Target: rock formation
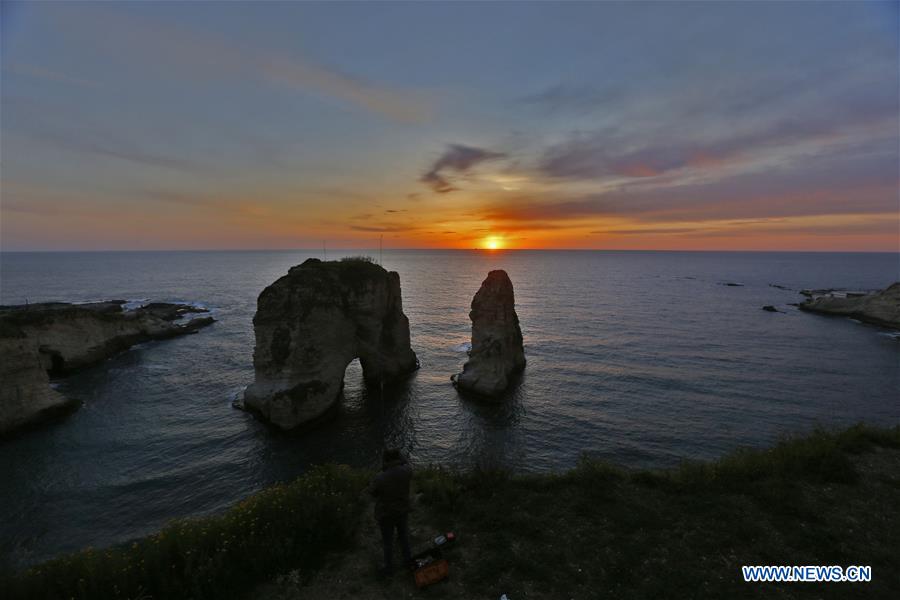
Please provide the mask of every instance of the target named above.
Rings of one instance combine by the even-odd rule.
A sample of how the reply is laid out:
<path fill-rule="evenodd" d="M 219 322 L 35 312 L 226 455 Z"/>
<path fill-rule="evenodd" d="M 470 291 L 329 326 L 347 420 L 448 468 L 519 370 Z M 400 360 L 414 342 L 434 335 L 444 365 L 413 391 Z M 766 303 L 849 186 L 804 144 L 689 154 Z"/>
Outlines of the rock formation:
<path fill-rule="evenodd" d="M 186 305 L 155 303 L 130 311 L 123 311 L 124 300 L 84 304 L 52 303 L 0 307 L 0 435 L 77 407 L 79 402 L 67 398 L 50 387 L 49 376 L 63 376 L 81 368 L 95 364 L 138 343 L 192 333 L 215 320 L 211 317 L 196 318 L 185 324 L 174 322 L 188 313 L 207 311 Z"/>
<path fill-rule="evenodd" d="M 75 409 L 81 404 L 77 401 L 69 399 L 50 387 L 48 374 L 44 364 L 44 358 L 34 340 L 18 327 L 9 325 L 0 319 L 0 436 L 13 432 L 24 426 L 46 420 Z"/>
<path fill-rule="evenodd" d="M 473 299 L 469 316 L 472 321 L 472 347 L 462 372 L 452 378 L 457 387 L 461 390 L 488 397 L 498 396 L 508 387 L 512 375 L 524 368 L 525 364 L 522 335 L 514 305 L 514 293 L 512 283 L 504 270 L 495 270 L 490 272 Z"/>
<path fill-rule="evenodd" d="M 410 346 L 409 322 L 402 309 L 399 275 L 365 259 L 324 262 L 317 259 L 309 259 L 261 291 L 253 321 L 256 339 L 254 355 L 255 381 L 246 390 L 242 407 L 252 410 L 279 428 L 290 429 L 321 416 L 340 399 L 345 369 L 353 359 L 359 358 L 366 383 L 371 386 L 387 383 L 415 370 L 419 364 Z"/>
<path fill-rule="evenodd" d="M 866 294 L 848 292 L 843 294 L 831 291 L 818 295 L 814 292 L 803 292 L 809 298 L 798 306 L 802 310 L 812 312 L 850 317 L 866 322 L 882 326 L 900 329 L 900 282 L 896 282 L 884 290 Z"/>

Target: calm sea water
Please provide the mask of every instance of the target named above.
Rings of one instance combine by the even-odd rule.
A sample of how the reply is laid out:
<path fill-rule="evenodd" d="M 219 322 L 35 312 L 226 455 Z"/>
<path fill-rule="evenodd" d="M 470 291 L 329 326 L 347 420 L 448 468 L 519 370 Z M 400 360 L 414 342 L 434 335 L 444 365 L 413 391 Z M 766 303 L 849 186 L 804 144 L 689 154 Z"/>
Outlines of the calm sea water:
<path fill-rule="evenodd" d="M 261 487 L 298 476 L 309 464 L 332 461 L 372 467 L 385 443 L 405 447 L 416 463 L 491 464 L 532 472 L 569 468 L 583 452 L 630 466 L 668 466 L 685 459 L 713 458 L 739 446 L 762 446 L 784 433 L 808 430 L 819 424 L 900 423 L 900 344 L 883 330 L 846 319 L 803 314 L 787 304 L 801 300 L 797 289 L 826 287 L 881 288 L 900 278 L 897 254 L 385 251 L 383 265 L 399 272 L 414 346 L 423 367 L 404 385 L 384 397 L 364 391 L 357 362 L 347 368 L 345 398 L 337 419 L 302 435 L 279 434 L 230 405 L 252 379 L 253 317 L 257 295 L 264 287 L 312 254 L 292 252 L 7 253 L 0 255 L 0 303 L 117 298 L 199 302 L 211 308 L 219 321 L 195 336 L 142 345 L 60 383 L 63 393 L 83 399 L 86 405 L 64 421 L 0 444 L 0 557 L 19 565 L 90 545 L 99 547 L 152 532 L 174 517 L 218 512 Z M 468 305 L 489 269 L 506 268 L 514 284 L 529 364 L 519 385 L 502 406 L 484 406 L 460 399 L 448 379 L 462 367 L 470 331 Z M 766 303 L 778 306 L 784 315 L 760 310 Z"/>

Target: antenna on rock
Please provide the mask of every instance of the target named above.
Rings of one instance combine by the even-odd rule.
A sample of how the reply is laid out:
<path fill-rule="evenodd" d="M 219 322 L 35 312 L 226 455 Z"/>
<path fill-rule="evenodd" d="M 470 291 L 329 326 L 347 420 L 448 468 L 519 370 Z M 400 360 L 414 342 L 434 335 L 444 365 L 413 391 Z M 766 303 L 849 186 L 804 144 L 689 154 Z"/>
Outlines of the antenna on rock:
<path fill-rule="evenodd" d="M 324 239 L 322 243 L 323 247 L 323 261 L 327 261 L 326 241 Z"/>
<path fill-rule="evenodd" d="M 379 238 L 379 265 L 383 266 L 383 234 L 381 234 Z"/>

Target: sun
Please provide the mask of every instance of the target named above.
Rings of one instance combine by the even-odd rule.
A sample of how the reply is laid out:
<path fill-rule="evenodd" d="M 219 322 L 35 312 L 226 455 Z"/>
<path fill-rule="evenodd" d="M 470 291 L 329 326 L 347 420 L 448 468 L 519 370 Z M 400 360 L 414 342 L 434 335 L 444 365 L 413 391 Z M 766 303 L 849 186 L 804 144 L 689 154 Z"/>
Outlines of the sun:
<path fill-rule="evenodd" d="M 489 236 L 484 239 L 483 244 L 485 249 L 494 250 L 503 249 L 503 240 L 498 236 Z"/>

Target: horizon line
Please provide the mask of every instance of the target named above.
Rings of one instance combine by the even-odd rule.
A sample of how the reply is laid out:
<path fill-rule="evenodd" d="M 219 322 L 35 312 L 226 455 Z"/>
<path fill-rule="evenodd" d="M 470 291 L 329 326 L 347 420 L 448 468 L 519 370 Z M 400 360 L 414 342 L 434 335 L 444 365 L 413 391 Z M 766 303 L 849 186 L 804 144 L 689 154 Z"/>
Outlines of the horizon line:
<path fill-rule="evenodd" d="M 431 247 L 373 248 L 336 248 L 328 248 L 327 252 L 368 252 L 423 251 L 458 252 L 479 252 L 493 254 L 511 252 L 610 252 L 627 253 L 648 252 L 671 253 L 759 253 L 834 254 L 900 254 L 900 247 L 896 250 L 825 250 L 781 249 L 757 250 L 725 249 L 658 249 L 574 248 L 499 248 L 495 249 L 479 248 L 435 248 Z M 299 247 L 295 248 L 231 248 L 153 249 L 47 249 L 9 250 L 0 248 L 0 254 L 46 253 L 131 253 L 220 252 L 296 252 L 321 253 L 323 249 L 319 247 Z"/>

